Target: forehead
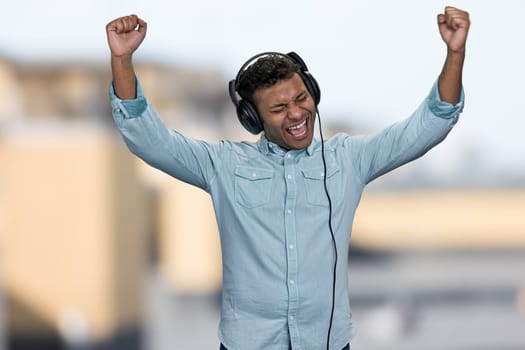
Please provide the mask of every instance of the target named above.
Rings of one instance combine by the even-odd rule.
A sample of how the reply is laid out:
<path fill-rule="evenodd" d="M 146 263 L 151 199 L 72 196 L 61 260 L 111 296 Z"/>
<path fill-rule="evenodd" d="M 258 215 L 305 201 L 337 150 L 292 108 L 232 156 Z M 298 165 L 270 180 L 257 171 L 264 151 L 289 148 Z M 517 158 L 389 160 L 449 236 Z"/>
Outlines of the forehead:
<path fill-rule="evenodd" d="M 300 94 L 306 90 L 304 83 L 298 73 L 294 73 L 290 78 L 280 80 L 276 83 L 268 87 L 261 87 L 254 91 L 254 101 L 258 104 L 270 105 L 282 103 L 288 103 L 289 101 L 294 99 Z"/>

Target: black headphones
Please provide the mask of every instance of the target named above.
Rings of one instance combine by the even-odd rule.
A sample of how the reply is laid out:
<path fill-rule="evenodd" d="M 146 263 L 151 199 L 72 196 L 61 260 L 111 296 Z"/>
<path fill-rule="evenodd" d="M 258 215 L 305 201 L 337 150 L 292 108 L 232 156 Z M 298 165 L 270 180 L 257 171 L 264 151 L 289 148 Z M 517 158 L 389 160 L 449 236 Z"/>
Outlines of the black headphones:
<path fill-rule="evenodd" d="M 321 94 L 319 86 L 315 78 L 310 74 L 306 65 L 299 55 L 294 52 L 291 52 L 287 54 L 276 52 L 263 52 L 252 57 L 242 65 L 235 79 L 229 82 L 229 93 L 232 101 L 236 108 L 237 115 L 240 122 L 246 130 L 253 134 L 257 134 L 263 131 L 263 124 L 255 106 L 251 103 L 241 98 L 237 91 L 239 86 L 239 79 L 241 75 L 249 65 L 261 56 L 274 55 L 278 55 L 286 58 L 292 61 L 299 69 L 298 73 L 303 81 L 307 89 L 314 101 L 316 108 L 320 101 Z"/>

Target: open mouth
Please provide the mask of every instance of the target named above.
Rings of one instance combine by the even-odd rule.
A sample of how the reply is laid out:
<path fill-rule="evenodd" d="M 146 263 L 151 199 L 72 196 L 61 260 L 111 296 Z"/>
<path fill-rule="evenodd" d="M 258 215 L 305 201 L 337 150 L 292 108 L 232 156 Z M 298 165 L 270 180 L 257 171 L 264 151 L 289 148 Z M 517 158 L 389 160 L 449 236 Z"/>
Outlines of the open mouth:
<path fill-rule="evenodd" d="M 293 136 L 293 137 L 298 138 L 305 136 L 307 133 L 307 119 L 306 119 L 299 124 L 286 128 L 286 131 Z"/>

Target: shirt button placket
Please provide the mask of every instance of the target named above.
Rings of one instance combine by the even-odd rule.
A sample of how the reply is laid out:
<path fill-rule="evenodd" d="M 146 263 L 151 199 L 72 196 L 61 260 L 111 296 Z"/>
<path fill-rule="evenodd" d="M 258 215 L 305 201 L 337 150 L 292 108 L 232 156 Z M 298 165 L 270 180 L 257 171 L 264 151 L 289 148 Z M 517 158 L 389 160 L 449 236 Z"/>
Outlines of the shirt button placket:
<path fill-rule="evenodd" d="M 299 334 L 298 330 L 296 317 L 298 301 L 297 268 L 297 262 L 296 241 L 297 235 L 295 223 L 296 183 L 294 173 L 295 169 L 293 156 L 288 152 L 284 161 L 284 170 L 286 186 L 285 213 L 285 236 L 287 247 L 287 263 L 288 268 L 287 272 L 288 288 L 288 325 L 290 337 L 292 344 L 296 342 Z"/>

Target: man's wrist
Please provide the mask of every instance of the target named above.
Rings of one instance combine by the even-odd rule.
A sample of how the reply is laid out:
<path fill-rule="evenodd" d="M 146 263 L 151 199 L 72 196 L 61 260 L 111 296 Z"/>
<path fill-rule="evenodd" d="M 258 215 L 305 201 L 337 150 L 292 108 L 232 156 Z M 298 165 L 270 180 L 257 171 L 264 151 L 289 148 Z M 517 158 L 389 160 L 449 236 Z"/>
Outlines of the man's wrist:
<path fill-rule="evenodd" d="M 447 54 L 448 58 L 459 61 L 463 61 L 465 57 L 465 53 L 466 51 L 464 47 L 460 49 L 455 49 L 447 48 Z"/>
<path fill-rule="evenodd" d="M 121 65 L 126 66 L 128 66 L 132 64 L 132 54 L 121 55 L 117 55 L 111 54 L 111 59 L 112 63 Z"/>

